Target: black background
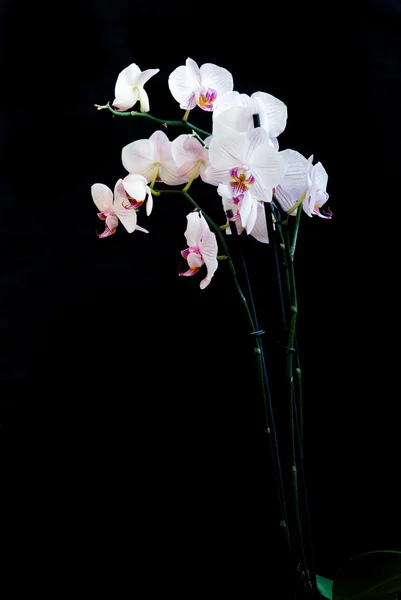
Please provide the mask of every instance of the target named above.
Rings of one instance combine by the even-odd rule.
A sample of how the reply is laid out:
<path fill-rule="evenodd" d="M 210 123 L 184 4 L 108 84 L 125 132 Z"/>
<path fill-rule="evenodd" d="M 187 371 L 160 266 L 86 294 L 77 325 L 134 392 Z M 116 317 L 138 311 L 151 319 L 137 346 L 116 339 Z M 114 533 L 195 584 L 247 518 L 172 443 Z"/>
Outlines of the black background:
<path fill-rule="evenodd" d="M 117 74 L 130 63 L 161 70 L 147 85 L 152 115 L 175 120 L 182 114 L 167 88 L 167 76 L 188 57 L 226 67 L 234 76 L 234 89 L 249 94 L 259 90 L 273 94 L 288 104 L 288 126 L 279 139 L 281 149 L 292 148 L 321 161 L 328 172 L 332 221 L 303 218 L 297 253 L 299 300 L 299 336 L 305 388 L 306 467 L 317 571 L 329 578 L 353 554 L 379 548 L 400 549 L 398 406 L 398 235 L 400 100 L 400 5 L 395 2 L 281 4 L 264 8 L 219 2 L 210 6 L 180 2 L 148 4 L 73 1 L 56 7 L 29 2 L 2 2 L 1 261 L 2 265 L 1 348 L 2 497 L 10 502 L 2 517 L 15 538 L 20 523 L 52 539 L 57 564 L 67 564 L 70 573 L 84 575 L 85 586 L 132 585 L 162 586 L 187 594 L 217 574 L 222 589 L 242 580 L 249 594 L 276 573 L 275 529 L 262 415 L 252 377 L 253 359 L 238 303 L 222 266 L 207 290 L 199 291 L 197 280 L 176 277 L 188 209 L 183 198 L 156 199 L 153 214 L 138 221 L 152 233 L 128 235 L 121 227 L 110 239 L 100 240 L 94 235 L 100 226 L 89 188 L 97 180 L 110 186 L 125 173 L 119 160 L 122 146 L 149 134 L 156 128 L 145 120 L 116 118 L 92 106 L 112 101 Z M 261 278 L 267 255 L 250 239 L 248 251 L 264 329 L 274 337 L 269 280 Z M 214 212 L 213 197 L 196 181 L 192 191 Z M 208 115 L 193 112 L 191 122 L 208 129 Z M 171 140 L 182 131 L 166 131 Z M 33 547 L 38 537 L 26 535 Z"/>

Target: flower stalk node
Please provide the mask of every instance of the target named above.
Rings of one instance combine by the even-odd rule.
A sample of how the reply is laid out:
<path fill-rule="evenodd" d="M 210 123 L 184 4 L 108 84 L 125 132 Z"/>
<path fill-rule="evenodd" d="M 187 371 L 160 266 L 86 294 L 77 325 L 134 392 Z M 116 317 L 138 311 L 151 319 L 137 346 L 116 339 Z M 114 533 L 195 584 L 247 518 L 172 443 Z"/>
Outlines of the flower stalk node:
<path fill-rule="evenodd" d="M 265 331 L 262 329 L 254 331 L 253 331 L 249 334 L 257 337 L 260 337 L 265 334 Z"/>

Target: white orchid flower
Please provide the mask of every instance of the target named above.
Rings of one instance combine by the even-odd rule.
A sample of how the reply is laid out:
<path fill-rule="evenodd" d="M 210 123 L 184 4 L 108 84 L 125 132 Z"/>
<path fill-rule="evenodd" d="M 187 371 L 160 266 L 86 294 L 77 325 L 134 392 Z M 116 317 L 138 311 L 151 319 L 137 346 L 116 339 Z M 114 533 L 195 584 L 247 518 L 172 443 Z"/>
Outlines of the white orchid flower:
<path fill-rule="evenodd" d="M 267 227 L 265 209 L 264 203 L 253 197 L 249 191 L 240 196 L 233 199 L 231 190 L 229 186 L 225 184 L 220 184 L 216 190 L 222 198 L 223 207 L 225 212 L 231 210 L 234 216 L 229 219 L 235 222 L 238 234 L 241 234 L 244 230 L 249 234 L 262 243 L 269 243 L 268 231 Z M 229 234 L 232 232 L 227 228 L 225 233 Z"/>
<path fill-rule="evenodd" d="M 207 146 L 211 139 L 211 136 L 205 139 L 203 144 L 191 134 L 182 134 L 172 141 L 171 149 L 174 162 L 177 168 L 177 174 L 182 177 L 187 181 L 200 175 L 202 180 L 206 181 L 205 171 L 209 165 L 209 152 Z"/>
<path fill-rule="evenodd" d="M 181 276 L 191 276 L 198 272 L 202 265 L 206 266 L 207 272 L 206 276 L 200 283 L 200 288 L 205 289 L 209 284 L 218 266 L 217 255 L 218 247 L 215 234 L 211 232 L 204 216 L 198 212 L 193 212 L 187 215 L 187 227 L 184 235 L 186 239 L 188 247 L 180 253 L 187 260 L 189 268 L 187 271 L 178 273 Z"/>
<path fill-rule="evenodd" d="M 272 191 L 282 180 L 285 170 L 285 161 L 278 151 L 270 145 L 268 133 L 262 127 L 257 127 L 246 133 L 231 133 L 226 135 L 212 136 L 209 148 L 209 159 L 210 165 L 206 170 L 206 175 L 208 182 L 214 185 L 225 183 L 230 186 L 234 198 L 250 190 L 251 195 L 259 200 L 270 202 L 272 198 Z"/>
<path fill-rule="evenodd" d="M 177 172 L 177 168 L 172 157 L 171 144 L 166 134 L 161 130 L 157 130 L 147 139 L 143 139 L 137 140 L 125 146 L 122 151 L 122 163 L 124 167 L 129 173 L 142 175 L 149 182 L 160 181 L 168 185 L 177 185 L 188 181 L 183 177 L 179 176 Z"/>
<path fill-rule="evenodd" d="M 107 186 L 101 183 L 96 183 L 91 186 L 91 192 L 93 200 L 99 210 L 98 217 L 105 222 L 105 229 L 101 234 L 97 234 L 99 238 L 105 238 L 115 233 L 119 220 L 130 234 L 137 229 L 148 234 L 148 231 L 137 224 L 137 213 L 127 200 L 127 196 L 120 178 L 115 185 L 114 192 Z"/>
<path fill-rule="evenodd" d="M 130 174 L 121 181 L 121 185 L 126 195 L 127 202 L 126 203 L 126 208 L 135 209 L 135 210 L 139 208 L 146 202 L 146 213 L 149 217 L 153 208 L 153 196 L 147 182 L 146 178 L 141 175 L 135 174 Z"/>
<path fill-rule="evenodd" d="M 197 63 L 191 58 L 187 58 L 186 64 L 178 67 L 170 74 L 168 81 L 169 88 L 171 93 L 182 109 L 191 110 L 197 105 L 204 111 L 213 111 L 217 105 L 220 97 L 227 92 L 233 90 L 233 79 L 231 73 L 224 68 L 215 65 L 211 63 L 206 63 L 199 67 Z"/>
<path fill-rule="evenodd" d="M 325 214 L 319 210 L 327 201 L 329 196 L 326 191 L 328 179 L 328 175 L 321 163 L 319 162 L 313 165 L 313 155 L 307 159 L 297 151 L 289 149 L 279 152 L 284 159 L 286 166 L 285 174 L 283 179 L 275 191 L 275 196 L 284 211 L 292 211 L 288 214 L 296 215 L 297 209 L 291 210 L 297 203 L 301 202 L 304 212 L 311 217 L 314 215 L 328 219 L 333 215 L 329 209 Z"/>
<path fill-rule="evenodd" d="M 115 99 L 112 104 L 117 110 L 122 111 L 127 110 L 133 107 L 139 99 L 141 112 L 150 112 L 149 99 L 144 87 L 145 83 L 153 76 L 159 72 L 159 69 L 151 69 L 142 71 L 134 62 L 119 73 L 115 86 Z"/>
<path fill-rule="evenodd" d="M 277 137 L 283 132 L 286 126 L 287 118 L 287 107 L 282 101 L 271 95 L 264 92 L 255 92 L 250 96 L 233 91 L 225 94 L 221 98 L 218 106 L 213 113 L 213 134 L 215 135 L 227 133 L 232 130 L 239 132 L 245 132 L 249 131 L 255 127 L 253 116 L 257 114 L 259 117 L 261 127 L 266 130 L 269 135 L 271 144 L 277 149 L 278 145 Z"/>

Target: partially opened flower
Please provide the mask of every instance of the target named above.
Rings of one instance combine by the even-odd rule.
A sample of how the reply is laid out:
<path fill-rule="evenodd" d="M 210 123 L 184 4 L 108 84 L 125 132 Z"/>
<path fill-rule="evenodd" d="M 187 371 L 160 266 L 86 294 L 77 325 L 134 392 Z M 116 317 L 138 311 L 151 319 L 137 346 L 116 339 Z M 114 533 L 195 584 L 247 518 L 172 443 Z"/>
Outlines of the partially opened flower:
<path fill-rule="evenodd" d="M 209 155 L 207 146 L 211 139 L 211 136 L 205 139 L 203 144 L 191 134 L 182 134 L 172 141 L 172 156 L 177 168 L 177 173 L 188 181 L 190 178 L 200 176 L 203 181 L 206 181 L 205 173 L 209 163 Z"/>
<path fill-rule="evenodd" d="M 126 206 L 135 210 L 141 207 L 144 202 L 146 202 L 146 213 L 149 217 L 153 207 L 153 196 L 147 182 L 146 178 L 141 175 L 135 174 L 130 174 L 121 180 L 120 187 L 121 185 L 120 191 L 124 192 L 129 203 Z"/>
<path fill-rule="evenodd" d="M 159 69 L 150 69 L 142 72 L 136 64 L 133 63 L 119 73 L 115 86 L 115 99 L 112 104 L 116 109 L 122 111 L 127 110 L 134 106 L 139 98 L 141 112 L 149 112 L 149 101 L 148 96 L 144 88 L 145 83 L 153 76 L 159 72 Z"/>
<path fill-rule="evenodd" d="M 222 198 L 223 207 L 225 212 L 232 210 L 233 216 L 229 220 L 234 221 L 239 235 L 245 230 L 247 234 L 249 234 L 262 243 L 269 243 L 268 231 L 267 227 L 265 209 L 264 203 L 253 197 L 250 192 L 246 192 L 240 196 L 233 198 L 231 188 L 225 184 L 220 184 L 216 190 Z M 230 235 L 231 231 L 228 227 L 225 232 Z"/>
<path fill-rule="evenodd" d="M 125 169 L 131 174 L 137 174 L 141 175 L 149 182 L 160 181 L 168 185 L 178 185 L 187 181 L 185 178 L 178 175 L 177 168 L 172 156 L 171 145 L 172 144 L 165 133 L 161 130 L 157 130 L 151 135 L 149 139 L 143 139 L 137 140 L 125 146 L 122 151 L 122 163 Z"/>
<path fill-rule="evenodd" d="M 302 203 L 303 210 L 310 216 L 315 215 L 325 218 L 331 218 L 332 214 L 330 211 L 324 213 L 319 210 L 327 201 L 329 196 L 326 191 L 328 179 L 328 175 L 321 163 L 313 164 L 313 155 L 307 159 L 297 151 L 289 149 L 280 152 L 286 164 L 285 175 L 283 179 L 275 191 L 275 196 L 283 210 L 294 216 L 297 212 L 297 208 L 293 207 Z"/>
<path fill-rule="evenodd" d="M 272 198 L 272 191 L 281 181 L 284 175 L 285 163 L 279 152 L 270 145 L 268 133 L 261 127 L 257 127 L 246 133 L 232 133 L 225 135 L 213 136 L 209 148 L 209 157 L 210 165 L 206 171 L 208 182 L 215 185 L 226 183 L 231 187 L 233 198 L 248 191 L 257 199 L 270 202 Z"/>
<path fill-rule="evenodd" d="M 277 137 L 284 131 L 287 120 L 287 107 L 282 101 L 271 95 L 264 92 L 255 92 L 250 96 L 233 91 L 225 94 L 220 100 L 219 104 L 213 114 L 213 134 L 216 135 L 229 132 L 232 130 L 239 132 L 245 132 L 249 131 L 255 127 L 253 115 L 259 115 L 260 126 L 267 131 L 272 145 L 277 148 L 278 144 Z"/>
<path fill-rule="evenodd" d="M 217 255 L 218 248 L 215 234 L 211 232 L 204 216 L 198 212 L 193 212 L 187 215 L 187 227 L 184 235 L 187 241 L 188 247 L 180 253 L 187 260 L 189 268 L 187 271 L 178 273 L 181 276 L 191 276 L 198 272 L 202 265 L 205 265 L 207 272 L 205 277 L 200 283 L 201 290 L 208 286 L 218 266 Z"/>
<path fill-rule="evenodd" d="M 231 73 L 224 68 L 215 65 L 211 63 L 206 63 L 199 67 L 197 63 L 191 58 L 187 58 L 186 64 L 178 67 L 169 76 L 168 83 L 171 93 L 182 109 L 189 110 L 193 109 L 197 104 L 202 110 L 209 111 L 213 111 L 217 105 L 220 97 L 227 92 L 233 90 L 233 79 Z"/>
<path fill-rule="evenodd" d="M 137 214 L 127 202 L 127 196 L 122 185 L 122 181 L 120 178 L 116 184 L 114 192 L 107 186 L 100 183 L 96 183 L 91 186 L 91 192 L 93 200 L 99 210 L 98 217 L 105 222 L 105 230 L 97 236 L 102 239 L 115 233 L 119 220 L 130 234 L 137 229 L 148 234 L 148 231 L 137 224 Z"/>

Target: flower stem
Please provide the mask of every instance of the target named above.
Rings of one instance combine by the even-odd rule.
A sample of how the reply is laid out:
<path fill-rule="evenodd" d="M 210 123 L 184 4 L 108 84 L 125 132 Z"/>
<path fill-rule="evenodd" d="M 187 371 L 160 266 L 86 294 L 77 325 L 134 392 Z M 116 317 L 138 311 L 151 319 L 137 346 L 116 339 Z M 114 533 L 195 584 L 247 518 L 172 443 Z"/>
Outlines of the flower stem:
<path fill-rule="evenodd" d="M 288 520 L 280 456 L 278 448 L 278 443 L 268 375 L 261 336 L 264 332 L 259 329 L 259 324 L 249 275 L 244 254 L 242 249 L 238 242 L 238 232 L 235 223 L 229 219 L 229 224 L 233 239 L 237 240 L 237 250 L 241 261 L 252 309 L 254 322 L 257 330 L 250 332 L 255 335 L 256 341 L 255 353 L 258 361 L 259 380 L 261 384 L 265 415 L 265 432 L 269 438 L 270 449 L 273 459 L 273 463 L 279 500 L 279 507 L 281 515 L 280 526 L 290 557 L 292 552 L 291 547 L 291 538 L 288 524 Z M 226 212 L 228 217 L 232 217 L 232 209 Z"/>
<path fill-rule="evenodd" d="M 287 322 L 283 291 L 281 277 L 277 248 L 277 238 L 276 231 L 274 230 L 272 217 L 274 217 L 274 213 L 272 203 L 265 202 L 264 205 L 269 240 L 273 255 L 273 264 L 277 283 L 279 300 L 281 320 L 283 329 L 285 332 L 287 329 Z"/>
<path fill-rule="evenodd" d="M 280 526 L 289 555 L 292 555 L 291 546 L 291 542 L 289 530 L 281 465 L 272 404 L 263 347 L 259 329 L 255 306 L 253 300 L 249 277 L 244 258 L 243 264 L 252 306 L 252 314 L 245 296 L 241 288 L 233 261 L 224 236 L 220 227 L 208 216 L 188 193 L 185 189 L 179 190 L 160 190 L 159 193 L 180 193 L 186 197 L 192 205 L 202 214 L 209 225 L 216 233 L 227 259 L 234 285 L 236 289 L 247 316 L 250 332 L 255 337 L 255 346 L 254 350 L 257 366 L 258 378 L 262 393 L 265 415 L 266 426 L 265 431 L 268 434 L 276 480 L 279 499 L 279 506 L 281 519 Z M 235 227 L 235 235 L 237 235 L 235 224 L 229 223 Z"/>
<path fill-rule="evenodd" d="M 192 173 L 188 182 L 183 189 L 184 192 L 187 192 L 194 180 L 198 174 L 200 167 L 200 162 L 198 161 Z"/>
<path fill-rule="evenodd" d="M 296 247 L 297 239 L 299 228 L 300 220 L 302 212 L 302 208 L 303 207 L 299 206 L 295 220 L 292 241 L 290 249 L 290 253 L 291 261 L 293 261 L 294 256 Z M 301 204 L 302 201 L 305 194 L 303 194 L 298 202 Z M 295 280 L 294 278 L 294 282 L 295 284 Z"/>
<path fill-rule="evenodd" d="M 296 442 L 296 432 L 298 435 L 298 447 L 300 458 L 300 465 L 303 477 L 303 466 L 301 440 L 299 429 L 299 419 L 302 412 L 302 405 L 300 401 L 302 397 L 298 395 L 298 408 L 296 405 L 296 397 L 294 383 L 294 349 L 298 308 L 295 279 L 294 260 L 294 256 L 299 225 L 302 210 L 298 210 L 294 227 L 292 242 L 290 242 L 290 236 L 287 226 L 284 231 L 285 247 L 288 268 L 290 289 L 290 318 L 287 342 L 287 359 L 286 374 L 289 393 L 290 422 L 291 432 L 291 457 L 292 463 L 290 471 L 290 481 L 293 497 L 293 513 L 298 532 L 299 540 L 299 550 L 302 558 L 303 566 L 308 578 L 309 585 L 314 592 L 314 586 L 313 582 L 314 574 L 310 573 L 307 567 L 307 562 L 304 543 L 304 537 L 300 513 Z M 306 500 L 306 492 L 304 488 L 305 502 Z"/>
<path fill-rule="evenodd" d="M 127 117 L 133 117 L 131 116 L 146 118 L 163 125 L 164 127 L 171 126 L 182 126 L 194 131 L 199 134 L 207 137 L 212 134 L 195 126 L 183 119 L 181 120 L 165 120 L 157 118 L 153 116 L 148 113 L 144 113 L 135 111 L 117 111 L 110 106 L 110 104 L 103 105 L 99 105 L 95 104 L 96 110 L 109 110 L 112 114 L 116 116 Z"/>

